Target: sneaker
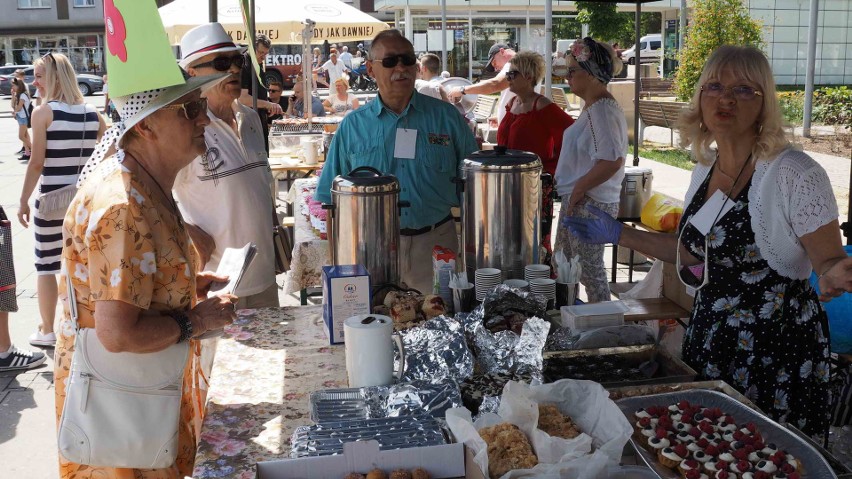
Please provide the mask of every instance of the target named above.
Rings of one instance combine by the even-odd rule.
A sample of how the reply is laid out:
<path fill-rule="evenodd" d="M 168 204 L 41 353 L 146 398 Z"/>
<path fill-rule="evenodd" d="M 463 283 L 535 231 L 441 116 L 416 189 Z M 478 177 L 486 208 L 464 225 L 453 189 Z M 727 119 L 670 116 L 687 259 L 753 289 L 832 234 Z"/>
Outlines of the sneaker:
<path fill-rule="evenodd" d="M 17 154 L 21 154 L 25 152 L 25 147 L 22 146 L 20 150 L 15 153 Z"/>
<path fill-rule="evenodd" d="M 26 154 L 24 154 L 18 158 L 20 162 L 21 161 L 25 161 L 23 162 L 29 161 L 31 156 Z"/>
<path fill-rule="evenodd" d="M 52 348 L 55 347 L 56 339 L 55 333 L 51 332 L 43 335 L 39 329 L 36 332 L 29 336 L 29 344 L 35 346 L 44 347 L 48 347 Z"/>
<path fill-rule="evenodd" d="M 34 368 L 44 363 L 46 359 L 46 355 L 43 353 L 17 349 L 17 348 L 13 346 L 5 358 L 0 358 L 0 371 L 21 370 Z"/>

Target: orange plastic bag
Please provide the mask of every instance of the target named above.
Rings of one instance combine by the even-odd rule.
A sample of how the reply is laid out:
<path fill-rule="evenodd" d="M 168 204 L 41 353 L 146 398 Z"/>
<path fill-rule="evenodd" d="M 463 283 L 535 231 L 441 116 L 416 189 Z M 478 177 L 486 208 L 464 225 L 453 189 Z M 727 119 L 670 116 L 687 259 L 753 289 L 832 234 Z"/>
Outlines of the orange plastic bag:
<path fill-rule="evenodd" d="M 666 232 L 672 232 L 676 231 L 683 212 L 683 208 L 677 205 L 671 200 L 660 194 L 654 194 L 641 210 L 641 219 L 642 223 L 657 231 Z"/>

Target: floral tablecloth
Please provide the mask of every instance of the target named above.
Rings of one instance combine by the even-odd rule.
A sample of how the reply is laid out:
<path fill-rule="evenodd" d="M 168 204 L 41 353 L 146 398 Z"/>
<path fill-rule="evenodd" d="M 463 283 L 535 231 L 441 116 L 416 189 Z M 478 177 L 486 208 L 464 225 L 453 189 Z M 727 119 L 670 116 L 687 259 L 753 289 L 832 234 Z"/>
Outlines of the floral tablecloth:
<path fill-rule="evenodd" d="M 303 211 L 309 197 L 311 197 L 316 189 L 318 178 L 308 178 L 294 181 L 286 200 L 293 204 L 294 218 L 294 244 L 290 270 L 287 273 L 284 286 L 284 292 L 288 294 L 300 291 L 309 287 L 320 287 L 321 283 L 322 266 L 330 264 L 328 241 L 321 239 Z"/>
<path fill-rule="evenodd" d="M 297 426 L 311 424 L 309 417 L 309 397 L 311 392 L 321 389 L 347 387 L 344 351 L 343 346 L 330 346 L 322 328 L 321 306 L 303 306 L 239 311 L 237 319 L 219 340 L 210 380 L 206 411 L 193 474 L 194 478 L 228 478 L 247 479 L 255 477 L 255 464 L 260 461 L 288 458 L 290 450 L 290 436 Z"/>

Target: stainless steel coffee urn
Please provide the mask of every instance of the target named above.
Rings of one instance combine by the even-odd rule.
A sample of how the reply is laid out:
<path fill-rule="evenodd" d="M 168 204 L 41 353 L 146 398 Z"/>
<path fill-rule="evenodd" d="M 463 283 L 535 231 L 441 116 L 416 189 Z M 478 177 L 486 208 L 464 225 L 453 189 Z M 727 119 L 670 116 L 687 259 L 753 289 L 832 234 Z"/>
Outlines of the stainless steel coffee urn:
<path fill-rule="evenodd" d="M 386 283 L 399 284 L 399 259 L 398 254 L 400 239 L 399 208 L 406 205 L 399 202 L 400 186 L 396 176 L 386 175 L 371 167 L 358 167 L 345 176 L 340 175 L 333 180 L 331 188 L 332 205 L 322 205 L 328 212 L 327 222 L 331 261 L 335 265 L 362 264 L 370 274 L 371 284 L 375 287 Z"/>
<path fill-rule="evenodd" d="M 475 152 L 463 161 L 461 168 L 462 204 L 462 247 L 468 278 L 473 282 L 475 269 L 487 267 L 502 269 L 504 279 L 518 278 L 523 279 L 525 265 L 539 262 L 540 223 L 542 195 L 541 181 L 542 163 L 535 154 L 498 146 L 495 150 Z"/>
<path fill-rule="evenodd" d="M 625 166 L 625 174 L 622 184 L 619 207 L 618 218 L 623 219 L 639 219 L 641 215 L 641 210 L 650 198 L 652 194 L 652 187 L 653 177 L 652 170 L 646 167 L 630 166 Z"/>

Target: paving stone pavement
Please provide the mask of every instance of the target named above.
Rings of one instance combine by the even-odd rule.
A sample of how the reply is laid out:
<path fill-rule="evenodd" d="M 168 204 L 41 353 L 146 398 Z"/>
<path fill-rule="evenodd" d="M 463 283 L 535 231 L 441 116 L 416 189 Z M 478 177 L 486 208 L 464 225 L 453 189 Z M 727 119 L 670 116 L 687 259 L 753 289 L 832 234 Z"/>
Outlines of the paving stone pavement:
<path fill-rule="evenodd" d="M 56 442 L 56 424 L 54 404 L 52 349 L 47 349 L 48 359 L 40 368 L 18 373 L 0 373 L 0 478 L 36 478 L 53 479 L 58 477 Z M 21 147 L 17 137 L 17 125 L 10 113 L 7 98 L 0 98 L 0 201 L 13 223 L 14 262 L 17 274 L 19 311 L 10 315 L 10 331 L 14 344 L 28 348 L 27 337 L 35 330 L 39 316 L 37 301 L 36 280 L 33 264 L 34 241 L 32 231 L 24 228 L 16 221 L 21 186 L 26 172 L 26 164 L 17 160 L 16 151 Z M 654 169 L 654 189 L 674 198 L 683 198 L 689 179 L 689 172 L 648 160 L 642 159 L 640 164 Z M 848 195 L 849 159 L 827 157 L 819 160 L 832 172 L 832 178 L 846 178 L 846 195 Z M 646 130 L 646 139 L 668 145 L 669 135 L 667 130 L 651 127 Z M 299 305 L 298 297 L 280 294 L 281 305 Z M 93 105 L 103 105 L 102 95 L 86 98 Z M 626 281 L 625 266 L 619 269 L 619 281 Z M 641 279 L 647 266 L 638 268 L 635 279 Z M 283 284 L 283 276 L 278 276 L 278 284 Z M 606 262 L 610 262 L 610 255 L 607 251 Z M 57 307 L 57 318 L 61 312 Z"/>

